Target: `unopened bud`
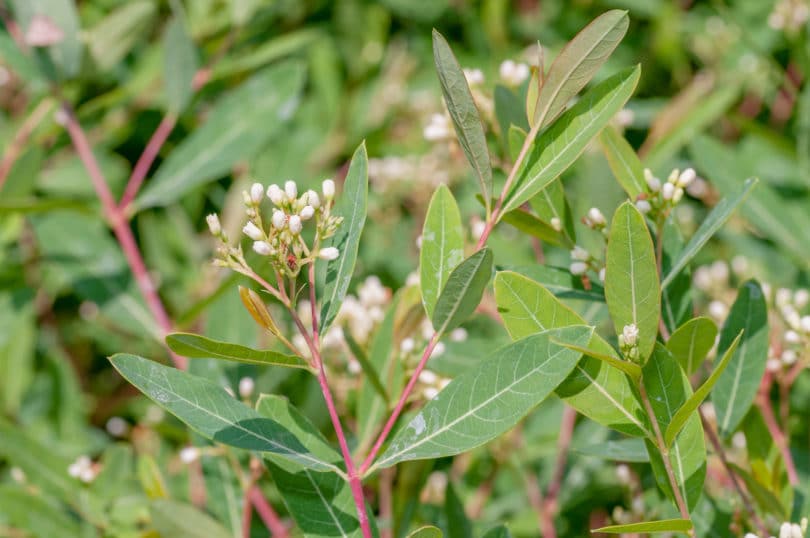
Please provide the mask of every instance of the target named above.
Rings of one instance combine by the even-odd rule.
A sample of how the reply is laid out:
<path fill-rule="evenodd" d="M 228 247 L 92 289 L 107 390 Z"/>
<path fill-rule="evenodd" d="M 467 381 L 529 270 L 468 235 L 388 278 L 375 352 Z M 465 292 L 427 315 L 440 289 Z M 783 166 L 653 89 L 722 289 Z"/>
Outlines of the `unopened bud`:
<path fill-rule="evenodd" d="M 238 386 L 239 396 L 246 399 L 250 397 L 254 391 L 255 385 L 254 379 L 250 377 L 244 377 L 240 379 Z"/>
<path fill-rule="evenodd" d="M 551 226 L 555 231 L 560 232 L 562 229 L 562 225 L 561 220 L 557 217 L 553 217 L 550 221 Z"/>
<path fill-rule="evenodd" d="M 663 185 L 662 190 L 662 196 L 664 200 L 672 200 L 675 192 L 675 185 L 668 182 Z"/>
<path fill-rule="evenodd" d="M 592 226 L 600 227 L 606 225 L 606 220 L 604 216 L 600 210 L 596 207 L 592 207 L 588 213 L 588 219 Z"/>
<path fill-rule="evenodd" d="M 282 204 L 284 200 L 284 192 L 275 184 L 271 184 L 267 189 L 267 194 L 268 198 L 272 201 L 272 203 L 278 206 Z"/>
<path fill-rule="evenodd" d="M 251 221 L 250 221 L 245 224 L 242 230 L 244 234 L 255 241 L 261 241 L 264 237 L 264 232 L 257 226 Z"/>
<path fill-rule="evenodd" d="M 271 220 L 274 227 L 279 230 L 283 229 L 287 221 L 286 215 L 283 211 L 279 210 L 274 210 Z"/>
<path fill-rule="evenodd" d="M 638 200 L 635 204 L 636 207 L 641 213 L 646 214 L 650 212 L 652 208 L 652 207 L 649 201 L 645 200 Z"/>
<path fill-rule="evenodd" d="M 206 218 L 207 223 L 210 231 L 212 235 L 217 236 L 221 234 L 222 230 L 220 221 L 217 214 L 209 214 Z"/>
<path fill-rule="evenodd" d="M 306 193 L 306 203 L 316 209 L 320 207 L 320 199 L 318 193 L 313 190 L 308 190 Z"/>
<path fill-rule="evenodd" d="M 575 245 L 574 249 L 570 251 L 571 259 L 578 261 L 582 261 L 584 262 L 589 260 L 591 256 L 587 250 L 578 245 Z"/>
<path fill-rule="evenodd" d="M 289 200 L 294 200 L 297 196 L 298 193 L 297 188 L 297 184 L 293 180 L 289 180 L 285 182 L 284 190 L 286 195 Z"/>
<path fill-rule="evenodd" d="M 693 168 L 688 168 L 679 175 L 677 183 L 677 187 L 685 188 L 689 186 L 697 177 L 695 172 Z"/>
<path fill-rule="evenodd" d="M 264 241 L 255 241 L 253 244 L 253 250 L 257 253 L 264 256 L 268 256 L 273 254 L 273 250 L 270 244 Z"/>
<path fill-rule="evenodd" d="M 636 345 L 638 341 L 639 331 L 635 324 L 630 324 L 623 327 L 622 335 L 624 342 L 627 346 L 632 347 Z"/>
<path fill-rule="evenodd" d="M 660 180 L 653 175 L 650 169 L 644 169 L 644 175 L 645 181 L 652 192 L 658 192 L 661 188 L 661 184 Z"/>
<path fill-rule="evenodd" d="M 573 262 L 570 266 L 570 271 L 572 275 L 578 276 L 582 275 L 586 273 L 588 267 L 586 263 L 581 261 L 576 261 L 578 262 Z"/>
<path fill-rule="evenodd" d="M 182 449 L 179 454 L 180 459 L 183 463 L 188 464 L 192 463 L 198 459 L 200 455 L 200 451 L 197 447 L 189 446 Z"/>
<path fill-rule="evenodd" d="M 339 250 L 335 247 L 326 247 L 319 251 L 318 257 L 324 260 L 331 261 L 336 259 L 339 255 Z"/>
<path fill-rule="evenodd" d="M 254 204 L 258 204 L 262 201 L 264 194 L 264 186 L 260 183 L 255 183 L 251 186 L 250 193 L 250 198 Z"/>
<path fill-rule="evenodd" d="M 330 200 L 334 197 L 335 191 L 335 185 L 333 179 L 325 179 L 322 184 L 322 189 L 325 199 Z"/>
<path fill-rule="evenodd" d="M 313 217 L 315 212 L 314 206 L 308 205 L 303 208 L 299 214 L 301 219 L 303 220 L 307 220 Z"/>
<path fill-rule="evenodd" d="M 290 215 L 288 222 L 289 229 L 292 234 L 296 235 L 300 233 L 302 229 L 302 223 L 300 215 Z"/>

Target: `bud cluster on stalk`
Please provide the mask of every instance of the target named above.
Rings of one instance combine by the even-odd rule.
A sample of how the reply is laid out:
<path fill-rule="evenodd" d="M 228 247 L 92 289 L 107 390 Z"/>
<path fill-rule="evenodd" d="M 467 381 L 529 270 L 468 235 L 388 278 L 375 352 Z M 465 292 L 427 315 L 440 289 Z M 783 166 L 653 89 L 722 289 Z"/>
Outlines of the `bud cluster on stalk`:
<path fill-rule="evenodd" d="M 341 254 L 336 247 L 321 247 L 324 240 L 333 236 L 343 219 L 330 213 L 334 204 L 335 186 L 331 178 L 323 181 L 321 195 L 312 189 L 299 194 L 297 184 L 293 181 L 287 181 L 283 187 L 273 184 L 266 188 L 260 183 L 254 183 L 249 190 L 243 192 L 247 221 L 241 231 L 253 241 L 251 250 L 266 258 L 277 272 L 291 278 L 296 277 L 303 267 L 317 259 L 334 260 Z M 212 234 L 220 240 L 215 264 L 242 272 L 250 271 L 239 245 L 231 246 L 216 214 L 207 216 L 208 225 Z M 267 222 L 263 218 L 261 205 L 266 195 L 273 206 Z M 307 225 L 314 226 L 314 237 L 310 245 L 302 234 Z"/>
<path fill-rule="evenodd" d="M 644 177 L 649 191 L 640 195 L 634 204 L 643 213 L 655 218 L 660 215 L 666 215 L 682 199 L 687 187 L 694 182 L 697 177 L 695 171 L 690 167 L 681 172 L 678 168 L 673 170 L 665 182 L 654 176 L 649 169 L 644 169 Z"/>

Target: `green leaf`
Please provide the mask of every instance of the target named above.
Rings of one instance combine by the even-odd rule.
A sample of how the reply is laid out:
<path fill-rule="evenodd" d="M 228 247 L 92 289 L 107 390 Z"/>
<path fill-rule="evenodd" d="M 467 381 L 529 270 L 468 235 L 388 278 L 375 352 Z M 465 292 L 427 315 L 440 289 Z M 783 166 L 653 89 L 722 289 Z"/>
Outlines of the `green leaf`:
<path fill-rule="evenodd" d="M 658 332 L 660 313 L 660 288 L 653 244 L 643 216 L 631 202 L 625 202 L 616 210 L 610 228 L 606 257 L 605 291 L 608 308 L 617 334 L 622 334 L 624 327 L 633 324 L 639 329 L 638 348 L 641 361 L 646 360 L 651 354 Z"/>
<path fill-rule="evenodd" d="M 364 381 L 367 381 L 371 386 L 386 402 L 390 402 L 390 398 L 380 379 L 379 375 L 366 353 L 352 335 L 350 328 L 347 326 L 343 328 L 344 339 L 351 353 L 360 365 L 365 377 Z"/>
<path fill-rule="evenodd" d="M 576 236 L 574 224 L 575 219 L 569 203 L 566 197 L 562 181 L 558 178 L 551 183 L 530 200 L 531 207 L 543 222 L 550 224 L 554 218 L 558 218 L 562 227 L 560 232 L 554 232 L 556 244 L 562 243 L 566 248 L 572 248 L 576 240 Z M 564 237 L 563 241 L 559 241 L 558 237 Z"/>
<path fill-rule="evenodd" d="M 504 214 L 501 219 L 505 223 L 514 227 L 525 234 L 540 239 L 542 242 L 558 246 L 571 246 L 570 241 L 561 240 L 562 235 L 551 227 L 551 226 L 524 209 L 515 209 Z"/>
<path fill-rule="evenodd" d="M 297 105 L 304 78 L 304 71 L 299 63 L 285 63 L 270 67 L 254 75 L 247 81 L 221 98 L 213 108 L 205 123 L 198 128 L 175 149 L 170 154 L 147 184 L 135 202 L 138 209 L 171 205 L 192 190 L 230 173 L 234 164 L 253 156 L 273 138 L 283 132 L 283 126 L 291 117 Z"/>
<path fill-rule="evenodd" d="M 620 185 L 628 195 L 631 200 L 636 200 L 638 195 L 647 191 L 642 164 L 632 147 L 617 129 L 609 125 L 603 129 L 599 139 L 610 169 Z"/>
<path fill-rule="evenodd" d="M 527 120 L 525 108 L 519 96 L 512 89 L 496 84 L 493 95 L 495 116 L 498 122 L 502 139 L 503 149 L 509 152 L 514 137 L 513 130 L 514 129 L 515 134 L 521 132 L 524 139 L 529 128 Z M 512 157 L 512 160 L 516 157 L 515 153 Z M 522 139 L 520 143 L 522 146 Z"/>
<path fill-rule="evenodd" d="M 54 537 L 77 537 L 83 535 L 81 527 L 75 518 L 46 500 L 42 496 L 30 493 L 24 488 L 14 484 L 1 484 L 0 489 L 0 516 L 4 523 L 4 529 L 8 530 L 6 523 L 11 525 L 22 532 L 21 536 Z M 10 529 L 10 533 L 15 533 L 14 529 Z"/>
<path fill-rule="evenodd" d="M 364 141 L 356 150 L 351 161 L 341 194 L 336 205 L 334 214 L 343 217 L 343 222 L 329 244 L 339 250 L 339 256 L 334 260 L 329 261 L 326 267 L 326 278 L 320 315 L 320 332 L 325 334 L 340 309 L 352 278 L 361 236 L 366 219 L 368 195 L 368 159 Z"/>
<path fill-rule="evenodd" d="M 150 508 L 152 523 L 156 531 L 162 536 L 177 538 L 196 538 L 202 536 L 213 538 L 231 538 L 231 536 L 223 526 L 204 512 L 189 504 L 168 499 L 157 499 L 152 502 Z"/>
<path fill-rule="evenodd" d="M 566 268 L 535 264 L 535 265 L 505 267 L 511 272 L 519 273 L 540 284 L 560 299 L 579 299 L 594 302 L 605 302 L 604 290 L 597 282 L 591 282 L 588 290 L 584 286 L 581 278 L 575 276 Z"/>
<path fill-rule="evenodd" d="M 666 347 L 678 361 L 688 376 L 694 374 L 704 361 L 708 353 L 714 345 L 718 330 L 713 321 L 706 317 L 698 317 L 690 320 L 677 329 L 666 343 Z"/>
<path fill-rule="evenodd" d="M 184 110 L 191 99 L 193 92 L 192 82 L 199 64 L 198 52 L 192 39 L 188 33 L 182 18 L 175 16 L 170 21 L 164 31 L 163 41 L 164 45 L 164 80 L 167 105 L 169 110 L 176 114 Z"/>
<path fill-rule="evenodd" d="M 624 105 L 632 94 L 640 76 L 640 68 L 636 66 L 613 75 L 594 87 L 533 142 L 533 148 L 527 156 L 517 175 L 515 183 L 504 206 L 504 213 L 518 208 L 562 174 L 579 156 L 590 142 Z"/>
<path fill-rule="evenodd" d="M 260 415 L 276 422 L 292 434 L 316 457 L 324 461 L 337 464 L 342 458 L 335 448 L 326 440 L 318 429 L 296 408 L 291 404 L 287 398 L 278 395 L 266 394 L 261 394 L 256 404 L 256 410 Z M 279 456 L 271 455 L 270 459 L 286 464 Z"/>
<path fill-rule="evenodd" d="M 662 320 L 669 331 L 673 332 L 680 326 L 684 324 L 693 317 L 694 307 L 692 300 L 692 278 L 690 269 L 687 265 L 675 275 L 668 287 L 662 289 L 661 301 L 662 305 L 661 312 Z M 672 214 L 665 221 L 663 226 L 661 274 L 668 274 L 673 261 L 685 247 L 685 243 L 678 225 Z"/>
<path fill-rule="evenodd" d="M 283 354 L 272 350 L 257 350 L 246 346 L 213 340 L 200 335 L 188 333 L 173 333 L 166 336 L 166 343 L 171 350 L 182 356 L 190 358 L 213 358 L 251 364 L 270 366 L 279 366 L 308 369 L 309 365 L 302 359 L 296 356 Z"/>
<path fill-rule="evenodd" d="M 489 282 L 492 271 L 493 256 L 490 248 L 483 248 L 465 260 L 453 270 L 437 301 L 432 318 L 433 327 L 437 333 L 444 334 L 459 326 L 472 314 L 480 302 L 484 291 Z"/>
<path fill-rule="evenodd" d="M 572 450 L 582 455 L 600 458 L 605 460 L 625 462 L 635 462 L 644 463 L 649 462 L 649 457 L 643 440 L 636 438 L 629 439 L 609 440 L 594 444 L 581 447 L 572 446 Z"/>
<path fill-rule="evenodd" d="M 499 525 L 489 530 L 484 534 L 482 538 L 511 538 L 511 534 L 507 528 L 503 525 Z"/>
<path fill-rule="evenodd" d="M 712 401 L 715 407 L 719 432 L 724 436 L 732 434 L 748 411 L 756 396 L 767 363 L 769 340 L 768 313 L 764 294 L 759 284 L 753 280 L 743 283 L 739 290 L 738 295 L 720 332 L 720 341 L 718 345 L 718 355 L 723 354 L 729 349 L 740 331 L 745 331 L 742 340 L 729 365 L 720 377 L 712 391 Z"/>
<path fill-rule="evenodd" d="M 722 358 L 706 381 L 698 388 L 678 410 L 674 415 L 665 432 L 664 436 L 666 445 L 670 446 L 689 418 L 692 416 L 699 406 L 708 395 L 720 376 L 726 368 L 735 351 L 743 334 L 741 331 L 723 355 Z"/>
<path fill-rule="evenodd" d="M 443 534 L 441 530 L 434 526 L 424 526 L 414 531 L 408 535 L 408 538 L 442 538 Z"/>
<path fill-rule="evenodd" d="M 481 119 L 466 80 L 464 73 L 443 36 L 433 29 L 433 42 L 434 60 L 446 104 L 454 125 L 460 144 L 478 179 L 482 195 L 489 214 L 489 201 L 492 195 L 492 170 L 489 153 Z"/>
<path fill-rule="evenodd" d="M 555 59 L 546 75 L 537 100 L 533 124 L 539 123 L 542 128 L 551 123 L 561 113 L 571 100 L 591 79 L 610 55 L 624 36 L 629 24 L 629 18 L 626 11 L 618 10 L 611 10 L 599 16 L 579 32 L 563 49 Z"/>
<path fill-rule="evenodd" d="M 579 412 L 597 422 L 631 435 L 645 435 L 647 428 L 639 418 L 644 416 L 640 403 L 633 394 L 633 388 L 625 375 L 618 370 L 608 367 L 598 360 L 586 356 L 581 359 L 570 376 L 556 389 L 557 394 Z M 526 277 L 510 271 L 502 271 L 496 275 L 494 283 L 496 301 L 499 312 L 512 339 L 516 340 L 541 331 L 577 324 L 585 324 L 585 320 L 557 299 L 548 289 Z M 594 338 L 589 345 L 605 353 L 615 353 L 611 347 L 599 338 Z"/>
<path fill-rule="evenodd" d="M 239 448 L 278 454 L 286 460 L 317 470 L 337 471 L 337 467 L 316 457 L 288 430 L 274 420 L 262 417 L 257 412 L 231 397 L 222 387 L 208 380 L 134 355 L 117 354 L 109 359 L 118 372 L 151 399 L 208 439 Z"/>
<path fill-rule="evenodd" d="M 745 200 L 758 181 L 757 179 L 747 179 L 741 190 L 731 196 L 722 199 L 705 218 L 686 246 L 680 253 L 677 259 L 673 261 L 668 273 L 661 282 L 661 287 L 667 287 L 677 275 L 723 225 L 733 213 Z"/>
<path fill-rule="evenodd" d="M 452 271 L 464 258 L 464 247 L 463 228 L 459 209 L 451 192 L 447 186 L 442 184 L 435 191 L 427 211 L 422 234 L 422 247 L 420 253 L 420 285 L 422 293 L 422 300 L 428 318 L 432 317 L 436 303 Z"/>
<path fill-rule="evenodd" d="M 679 365 L 664 346 L 657 344 L 652 356 L 643 369 L 643 384 L 648 394 L 652 408 L 661 431 L 666 431 L 671 423 L 678 409 L 682 407 L 693 393 L 688 379 Z M 690 510 L 695 507 L 702 493 L 706 470 L 706 453 L 704 435 L 701 421 L 698 415 L 693 413 L 689 417 L 669 450 L 669 458 L 677 484 Z M 660 450 L 647 438 L 646 442 L 651 463 L 657 483 L 670 499 L 674 498 Z"/>
<path fill-rule="evenodd" d="M 156 461 L 150 454 L 142 454 L 138 457 L 137 466 L 137 475 L 143 490 L 148 498 L 153 499 L 168 498 L 169 496 L 164 478 Z"/>
<path fill-rule="evenodd" d="M 447 534 L 448 538 L 467 538 L 472 536 L 472 525 L 465 512 L 463 503 L 458 496 L 452 483 L 448 483 L 445 490 L 445 504 L 444 508 L 447 521 L 448 530 Z"/>
<path fill-rule="evenodd" d="M 81 37 L 80 20 L 74 0 L 12 0 L 15 16 L 19 23 L 23 36 L 27 33 L 32 20 L 36 16 L 44 16 L 63 33 L 61 41 L 47 48 L 50 58 L 67 79 L 77 75 L 81 67 L 83 48 Z"/>
<path fill-rule="evenodd" d="M 87 42 L 89 50 L 100 70 L 108 70 L 116 66 L 135 46 L 144 37 L 145 31 L 150 29 L 156 10 L 154 2 L 146 0 L 136 0 L 122 5 L 111 12 L 97 23 L 92 29 L 87 32 Z"/>
<path fill-rule="evenodd" d="M 589 357 L 599 360 L 623 372 L 628 375 L 634 380 L 639 380 L 641 376 L 641 368 L 636 364 L 620 358 L 615 353 L 606 353 L 584 346 L 575 345 L 567 342 L 556 341 L 555 343 L 578 352 Z"/>
<path fill-rule="evenodd" d="M 443 457 L 461 453 L 490 441 L 512 427 L 533 408 L 547 397 L 569 374 L 581 355 L 552 343 L 551 338 L 562 338 L 571 342 L 585 344 L 590 340 L 592 329 L 584 326 L 575 326 L 533 335 L 504 347 L 470 371 L 456 378 L 432 400 L 427 403 L 394 437 L 385 451 L 372 468 L 385 468 L 402 461 Z"/>
<path fill-rule="evenodd" d="M 0 291 L 0 371 L 8 373 L 0 378 L 0 409 L 10 416 L 17 415 L 23 403 L 25 396 L 35 377 L 35 356 L 38 332 L 33 291 L 25 289 Z"/>
<path fill-rule="evenodd" d="M 685 519 L 671 519 L 655 521 L 634 523 L 610 526 L 595 529 L 590 532 L 595 533 L 622 534 L 626 533 L 630 534 L 645 533 L 670 532 L 685 532 L 690 531 L 693 527 L 691 520 Z"/>

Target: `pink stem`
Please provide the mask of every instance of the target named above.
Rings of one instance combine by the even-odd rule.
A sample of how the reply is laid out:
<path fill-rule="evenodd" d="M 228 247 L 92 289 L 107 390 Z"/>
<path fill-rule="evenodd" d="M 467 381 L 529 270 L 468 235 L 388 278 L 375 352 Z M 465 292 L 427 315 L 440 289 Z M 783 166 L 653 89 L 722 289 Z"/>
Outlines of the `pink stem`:
<path fill-rule="evenodd" d="M 252 503 L 263 522 L 274 538 L 289 538 L 289 533 L 287 527 L 264 497 L 257 486 L 253 486 L 248 491 L 247 495 L 248 505 Z"/>
<path fill-rule="evenodd" d="M 132 231 L 115 201 L 96 160 L 85 134 L 69 104 L 63 103 L 62 107 L 67 119 L 66 128 L 78 154 L 89 174 L 92 183 L 103 208 L 106 218 L 118 241 L 141 293 L 148 307 L 163 333 L 168 334 L 172 329 L 172 324 L 158 294 L 155 286 L 149 274 L 135 240 Z M 187 359 L 167 350 L 176 367 L 183 370 L 187 369 Z"/>
<path fill-rule="evenodd" d="M 799 480 L 795 465 L 786 436 L 781 430 L 774 414 L 769 394 L 772 381 L 771 373 L 767 373 L 761 385 L 757 403 L 759 408 L 762 413 L 764 421 L 775 443 L 781 452 L 790 484 L 795 487 L 799 484 Z"/>
<path fill-rule="evenodd" d="M 177 115 L 173 113 L 168 113 L 164 117 L 148 142 L 144 150 L 138 160 L 129 179 L 119 205 L 119 206 L 125 214 L 129 206 L 134 199 L 160 150 L 176 124 L 177 119 Z"/>

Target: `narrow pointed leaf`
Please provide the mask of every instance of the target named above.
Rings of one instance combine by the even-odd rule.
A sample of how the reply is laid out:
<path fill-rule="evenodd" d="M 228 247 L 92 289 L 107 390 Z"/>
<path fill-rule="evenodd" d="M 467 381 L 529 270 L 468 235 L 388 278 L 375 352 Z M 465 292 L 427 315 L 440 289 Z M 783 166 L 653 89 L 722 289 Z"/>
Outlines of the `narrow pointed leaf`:
<path fill-rule="evenodd" d="M 649 462 L 649 457 L 643 440 L 638 438 L 609 440 L 595 444 L 581 447 L 573 446 L 572 450 L 580 454 L 584 455 L 612 461 L 629 462 L 637 462 L 644 463 Z"/>
<path fill-rule="evenodd" d="M 688 399 L 678 410 L 674 415 L 664 435 L 666 445 L 670 446 L 687 421 L 693 414 L 708 395 L 720 376 L 728 365 L 744 333 L 741 331 L 726 351 L 710 376 L 704 382 Z"/>
<path fill-rule="evenodd" d="M 651 353 L 657 337 L 660 313 L 660 290 L 653 243 L 643 216 L 631 202 L 625 202 L 616 210 L 611 224 L 606 256 L 605 294 L 608 307 L 617 334 L 622 334 L 624 326 L 633 324 L 639 329 L 638 348 L 641 359 L 645 360 Z"/>
<path fill-rule="evenodd" d="M 442 457 L 458 454 L 481 445 L 495 438 L 513 426 L 553 391 L 569 374 L 580 358 L 580 354 L 552 343 L 552 338 L 561 338 L 574 343 L 587 344 L 592 334 L 592 328 L 583 326 L 573 326 L 533 335 L 502 348 L 474 369 L 456 378 L 403 427 L 396 434 L 374 467 L 379 468 L 389 467 L 401 461 Z"/>
<path fill-rule="evenodd" d="M 580 346 L 565 342 L 557 341 L 558 345 L 571 349 L 589 357 L 599 360 L 625 373 L 635 380 L 641 379 L 641 368 L 636 364 L 619 358 L 611 354 L 598 351 L 584 346 Z"/>
<path fill-rule="evenodd" d="M 452 271 L 444 288 L 438 298 L 432 319 L 433 328 L 438 334 L 443 334 L 456 328 L 472 314 L 480 302 L 484 291 L 490 279 L 492 271 L 493 257 L 490 249 L 485 248 L 480 250 L 465 260 Z"/>
<path fill-rule="evenodd" d="M 549 69 L 539 94 L 533 116 L 533 123 L 540 123 L 541 128 L 551 123 L 561 113 L 571 100 L 591 79 L 614 50 L 626 33 L 629 23 L 629 18 L 626 11 L 618 10 L 611 10 L 599 16 L 584 28 L 567 44 L 556 58 Z"/>
<path fill-rule="evenodd" d="M 558 219 L 561 225 L 561 230 L 556 235 L 564 238 L 563 245 L 571 249 L 576 240 L 575 226 L 574 228 L 575 219 L 563 187 L 562 180 L 559 178 L 553 181 L 529 201 L 531 208 L 543 222 L 550 224 L 554 218 Z"/>
<path fill-rule="evenodd" d="M 214 538 L 230 538 L 230 534 L 221 524 L 193 505 L 169 499 L 157 499 L 150 505 L 151 520 L 156 531 L 162 536 L 170 536 L 174 538 L 193 538 L 203 536 Z"/>
<path fill-rule="evenodd" d="M 365 377 L 364 381 L 368 381 L 373 389 L 387 402 L 391 400 L 381 381 L 378 373 L 370 361 L 368 356 L 352 335 L 350 329 L 347 325 L 343 330 L 344 339 L 352 354 L 360 365 Z"/>
<path fill-rule="evenodd" d="M 445 489 L 445 502 L 444 509 L 448 525 L 448 538 L 467 538 L 473 535 L 472 530 L 472 525 L 465 512 L 464 506 L 461 500 L 458 496 L 452 483 L 448 483 Z"/>
<path fill-rule="evenodd" d="M 239 448 L 277 454 L 284 459 L 312 469 L 328 471 L 339 470 L 335 466 L 316 457 L 288 430 L 274 420 L 264 417 L 231 396 L 219 385 L 210 381 L 135 355 L 117 354 L 109 359 L 120 374 L 152 400 L 208 439 Z"/>
<path fill-rule="evenodd" d="M 665 345 L 689 376 L 696 372 L 705 359 L 708 353 L 714 345 L 718 330 L 713 321 L 706 317 L 698 317 L 690 320 L 675 331 Z"/>
<path fill-rule="evenodd" d="M 507 527 L 503 525 L 499 525 L 487 531 L 483 536 L 483 538 L 511 538 L 511 534 Z"/>
<path fill-rule="evenodd" d="M 188 104 L 193 94 L 193 79 L 198 67 L 199 61 L 197 49 L 186 28 L 182 18 L 175 16 L 169 22 L 164 32 L 164 73 L 166 98 L 168 109 L 175 114 L 182 112 Z"/>
<path fill-rule="evenodd" d="M 669 331 L 674 332 L 679 327 L 693 318 L 694 307 L 692 299 L 693 287 L 691 273 L 688 265 L 680 270 L 672 280 L 668 287 L 662 288 L 661 303 L 661 313 L 662 321 Z M 685 247 L 685 241 L 681 233 L 679 224 L 675 221 L 674 216 L 670 215 L 664 223 L 662 242 L 662 253 L 661 274 L 667 274 L 672 266 L 672 262 L 676 259 Z"/>
<path fill-rule="evenodd" d="M 698 229 L 673 263 L 667 274 L 663 279 L 661 284 L 662 288 L 668 286 L 678 274 L 722 226 L 734 212 L 745 200 L 759 180 L 751 178 L 747 180 L 739 191 L 732 195 L 722 199 L 705 218 Z"/>
<path fill-rule="evenodd" d="M 737 298 L 721 330 L 718 354 L 723 354 L 729 348 L 740 331 L 744 331 L 743 337 L 728 366 L 717 381 L 712 391 L 712 399 L 716 412 L 718 429 L 723 436 L 728 436 L 736 429 L 748 411 L 756 396 L 767 363 L 769 340 L 768 317 L 767 306 L 763 291 L 756 281 L 747 281 L 740 287 Z"/>
<path fill-rule="evenodd" d="M 460 144 L 478 179 L 482 195 L 489 211 L 489 201 L 492 195 L 492 170 L 488 148 L 482 122 L 463 72 L 447 42 L 441 34 L 434 29 L 433 41 L 434 60 L 446 104 L 454 125 Z"/>
<path fill-rule="evenodd" d="M 244 306 L 256 323 L 269 331 L 277 337 L 281 338 L 282 334 L 272 317 L 266 305 L 259 295 L 251 289 L 239 285 L 239 294 Z"/>
<path fill-rule="evenodd" d="M 636 200 L 637 196 L 646 191 L 643 169 L 642 163 L 631 146 L 618 130 L 611 126 L 607 126 L 600 134 L 600 143 L 611 170 L 614 176 L 631 200 Z"/>
<path fill-rule="evenodd" d="M 571 274 L 568 268 L 556 267 L 548 265 L 536 265 L 506 267 L 511 272 L 517 273 L 532 280 L 541 285 L 559 299 L 579 299 L 594 302 L 605 303 L 604 290 L 600 283 L 590 282 L 589 289 L 584 287 L 582 279 Z"/>
<path fill-rule="evenodd" d="M 691 384 L 680 366 L 664 346 L 657 344 L 652 356 L 643 369 L 643 384 L 649 396 L 651 405 L 662 432 L 667 430 L 679 408 L 683 406 L 692 394 Z M 704 435 L 701 421 L 697 413 L 692 413 L 675 439 L 669 451 L 669 458 L 677 484 L 690 510 L 695 507 L 702 493 L 706 472 L 706 453 Z M 659 486 L 671 500 L 674 497 L 660 450 L 649 439 L 645 439 L 654 475 Z"/>
<path fill-rule="evenodd" d="M 571 166 L 590 143 L 624 105 L 633 93 L 640 75 L 639 66 L 617 73 L 589 90 L 584 96 L 533 142 L 533 146 L 525 160 L 504 206 L 504 212 L 510 211 L 519 207 L 539 192 Z"/>
<path fill-rule="evenodd" d="M 632 387 L 626 376 L 617 369 L 609 367 L 598 360 L 585 356 L 579 362 L 569 377 L 556 389 L 556 393 L 579 412 L 599 423 L 631 435 L 645 435 L 649 430 L 639 417 L 643 417 L 643 409 L 633 393 Z M 497 274 L 494 283 L 496 301 L 499 312 L 512 339 L 516 340 L 541 331 L 577 324 L 585 324 L 585 320 L 565 305 L 544 286 L 522 275 L 509 271 L 502 271 Z M 595 334 L 588 347 L 604 353 L 615 353 L 611 347 Z"/>
<path fill-rule="evenodd" d="M 452 271 L 464 258 L 463 228 L 460 213 L 454 197 L 446 185 L 440 185 L 434 193 L 427 211 L 422 234 L 422 247 L 420 253 L 420 285 L 422 293 L 422 301 L 428 318 L 432 317 L 436 303 Z"/>
<path fill-rule="evenodd" d="M 408 535 L 408 538 L 442 538 L 443 534 L 441 530 L 434 526 L 425 526 L 416 530 Z"/>
<path fill-rule="evenodd" d="M 628 534 L 667 532 L 689 532 L 693 527 L 691 520 L 685 519 L 670 519 L 664 520 L 634 523 L 604 527 L 592 530 L 591 533 Z"/>
<path fill-rule="evenodd" d="M 356 261 L 362 231 L 366 220 L 368 192 L 368 160 L 365 143 L 361 143 L 353 155 L 343 188 L 335 208 L 335 214 L 344 218 L 337 232 L 332 239 L 330 245 L 338 249 L 339 255 L 336 259 L 328 262 L 320 316 L 320 332 L 325 334 L 340 309 L 351 281 Z"/>
<path fill-rule="evenodd" d="M 218 341 L 199 335 L 188 333 L 172 333 L 166 337 L 166 342 L 170 349 L 179 355 L 190 358 L 213 358 L 250 364 L 279 366 L 308 369 L 308 364 L 302 359 L 296 356 L 283 354 L 272 350 L 258 350 L 245 346 Z"/>

